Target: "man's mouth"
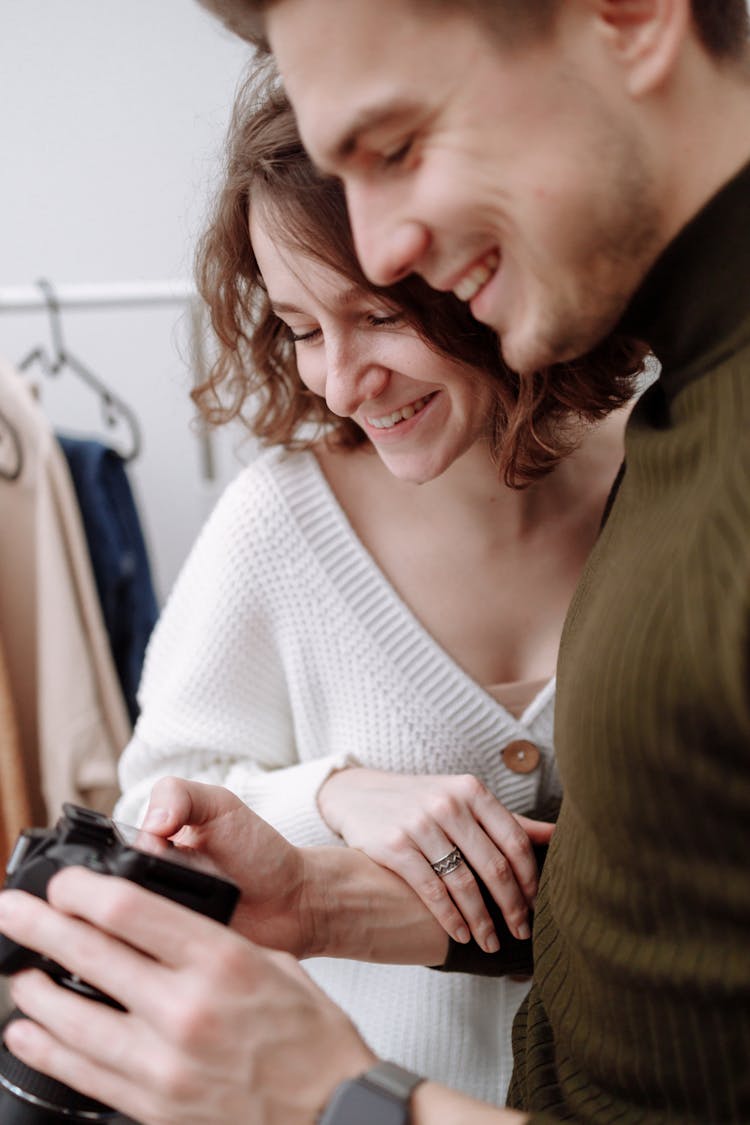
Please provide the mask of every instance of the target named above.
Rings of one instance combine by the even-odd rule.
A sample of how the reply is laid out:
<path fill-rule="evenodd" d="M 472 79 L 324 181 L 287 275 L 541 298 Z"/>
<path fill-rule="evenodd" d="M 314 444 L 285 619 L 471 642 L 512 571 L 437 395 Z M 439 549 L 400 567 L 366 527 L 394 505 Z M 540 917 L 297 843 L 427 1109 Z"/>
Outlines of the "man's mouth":
<path fill-rule="evenodd" d="M 389 414 L 377 417 L 366 417 L 367 424 L 377 429 L 389 429 L 403 421 L 409 420 L 421 411 L 434 396 L 438 392 L 431 393 Z"/>
<path fill-rule="evenodd" d="M 471 268 L 459 281 L 453 288 L 454 295 L 464 302 L 470 302 L 496 272 L 500 262 L 500 254 L 497 249 L 493 249 Z"/>

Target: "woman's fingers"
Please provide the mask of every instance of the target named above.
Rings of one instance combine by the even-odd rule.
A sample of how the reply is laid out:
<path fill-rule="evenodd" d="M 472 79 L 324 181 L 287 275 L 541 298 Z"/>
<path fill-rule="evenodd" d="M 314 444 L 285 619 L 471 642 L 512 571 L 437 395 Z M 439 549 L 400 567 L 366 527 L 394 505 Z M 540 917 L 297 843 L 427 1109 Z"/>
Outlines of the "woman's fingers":
<path fill-rule="evenodd" d="M 489 839 L 492 848 L 487 850 L 485 841 L 480 838 L 481 852 L 475 854 L 477 872 L 490 889 L 503 910 L 504 916 L 512 931 L 519 935 L 507 911 L 518 911 L 515 893 L 507 889 L 507 873 L 502 862 L 494 871 L 495 848 L 501 853 L 510 869 L 511 875 L 529 908 L 534 909 L 538 887 L 539 872 L 532 844 L 547 844 L 551 838 L 556 825 L 509 812 L 475 777 L 460 779 L 472 791 L 467 801 L 471 815 Z M 500 900 L 495 894 L 495 888 L 501 894 Z M 516 921 L 521 924 L 520 912 Z"/>
<path fill-rule="evenodd" d="M 452 778 L 411 821 L 402 841 L 402 852 L 408 843 L 420 851 L 429 866 L 457 846 L 466 862 L 482 881 L 499 907 L 512 934 L 522 941 L 530 937 L 529 910 L 535 900 L 538 884 L 538 870 L 527 827 L 536 839 L 547 840 L 554 827 L 514 816 L 473 776 Z M 489 952 L 497 948 L 496 932 L 472 872 L 465 864 L 442 876 L 442 888 L 424 868 L 419 869 L 420 886 L 408 878 L 422 899 L 439 918 L 436 908 L 447 913 L 449 909 L 445 904 L 445 891 L 465 919 L 475 940 Z"/>
<path fill-rule="evenodd" d="M 462 852 L 473 870 L 481 880 L 500 909 L 511 933 L 521 941 L 530 937 L 529 918 L 529 906 L 536 891 L 536 863 L 527 838 L 516 840 L 506 836 L 502 845 L 498 844 L 472 816 L 468 814 L 461 828 Z M 529 848 L 527 856 L 524 845 Z"/>
<path fill-rule="evenodd" d="M 449 873 L 439 878 L 467 922 L 474 940 L 488 953 L 498 952 L 500 944 L 495 927 L 484 902 L 476 880 L 463 858 L 461 864 Z"/>
<path fill-rule="evenodd" d="M 538 872 L 529 837 L 513 815 L 494 797 L 478 779 L 468 774 L 450 779 L 450 785 L 432 797 L 428 814 L 438 822 L 445 833 L 461 850 L 466 861 L 485 885 L 500 909 L 511 932 L 521 940 L 529 937 L 528 912 L 536 897 Z M 463 914 L 465 908 L 473 912 L 477 924 L 483 923 L 486 910 L 482 901 L 482 911 L 477 913 L 476 898 L 481 896 L 474 880 L 457 873 L 445 879 L 451 894 Z M 421 825 L 417 819 L 415 839 L 429 860 L 431 854 L 425 845 L 427 834 L 419 831 Z"/>
<path fill-rule="evenodd" d="M 447 837 L 439 825 L 422 817 L 419 829 L 410 834 L 399 832 L 379 859 L 409 884 L 451 937 L 462 943 L 468 941 L 470 934 L 486 952 L 493 952 L 498 948 L 495 930 L 476 881 L 463 860 L 441 877 L 432 866 L 454 852 L 456 844 Z"/>
<path fill-rule="evenodd" d="M 359 769 L 340 772 L 330 783 L 327 801 L 337 816 L 344 810 L 341 829 L 347 842 L 400 875 L 411 886 L 449 934 L 462 941 L 460 916 L 483 949 L 497 948 L 496 932 L 476 879 L 482 882 L 501 910 L 511 933 L 520 939 L 529 937 L 529 910 L 535 902 L 538 884 L 538 870 L 531 842 L 547 842 L 554 828 L 511 814 L 477 778 L 471 775 L 417 777 Z M 435 871 L 432 865 L 458 846 L 466 862 L 450 871 Z"/>
<path fill-rule="evenodd" d="M 537 844 L 548 844 L 552 838 L 556 825 L 550 822 L 535 820 L 520 814 L 512 814 L 514 819 L 527 834 L 532 841 Z"/>

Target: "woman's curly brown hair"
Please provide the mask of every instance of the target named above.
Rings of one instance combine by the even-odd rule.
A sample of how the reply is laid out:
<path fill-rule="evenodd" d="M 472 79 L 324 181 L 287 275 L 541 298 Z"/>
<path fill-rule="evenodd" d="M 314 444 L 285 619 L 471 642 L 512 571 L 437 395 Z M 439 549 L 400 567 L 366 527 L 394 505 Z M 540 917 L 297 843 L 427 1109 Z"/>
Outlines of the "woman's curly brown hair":
<path fill-rule="evenodd" d="M 329 443 L 352 448 L 369 440 L 354 420 L 333 415 L 322 398 L 309 391 L 298 376 L 293 343 L 288 329 L 273 312 L 253 250 L 248 230 L 250 207 L 257 208 L 279 244 L 320 261 L 399 312 L 431 348 L 471 367 L 482 382 L 490 378 L 496 392 L 493 416 L 487 420 L 490 451 L 508 485 L 520 488 L 550 471 L 576 445 L 582 428 L 574 423 L 598 420 L 630 399 L 645 351 L 633 342 L 610 339 L 588 357 L 521 378 L 503 363 L 494 331 L 474 320 L 466 305 L 451 294 L 434 291 L 415 275 L 385 289 L 371 285 L 357 262 L 341 183 L 316 171 L 300 142 L 293 112 L 269 62 L 256 67 L 238 94 L 228 135 L 224 181 L 211 220 L 199 244 L 196 261 L 198 288 L 209 308 L 219 350 L 206 381 L 191 393 L 202 415 L 213 426 L 238 417 L 264 443 L 304 449 L 324 435 Z"/>

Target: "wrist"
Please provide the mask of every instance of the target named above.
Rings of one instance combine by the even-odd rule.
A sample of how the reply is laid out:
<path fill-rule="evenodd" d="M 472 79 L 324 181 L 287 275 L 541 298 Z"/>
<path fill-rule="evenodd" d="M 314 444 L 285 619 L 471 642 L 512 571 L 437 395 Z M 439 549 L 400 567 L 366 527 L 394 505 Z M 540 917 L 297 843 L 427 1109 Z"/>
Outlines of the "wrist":
<path fill-rule="evenodd" d="M 416 1088 L 424 1081 L 423 1077 L 390 1062 L 376 1061 L 374 1065 L 357 1076 L 345 1080 L 337 1087 L 317 1120 L 317 1125 L 407 1125 L 412 1120 L 411 1111 L 412 1096 Z"/>
<path fill-rule="evenodd" d="M 463 1125 L 526 1125 L 529 1119 L 526 1114 L 488 1104 L 431 1081 L 425 1081 L 415 1089 L 412 1100 L 410 1125 Z"/>
<path fill-rule="evenodd" d="M 319 813 L 330 830 L 338 835 L 343 837 L 343 819 L 341 815 L 341 810 L 346 808 L 347 803 L 346 798 L 342 796 L 353 772 L 362 772 L 362 768 L 353 763 L 347 763 L 333 770 L 318 789 L 316 800 Z"/>

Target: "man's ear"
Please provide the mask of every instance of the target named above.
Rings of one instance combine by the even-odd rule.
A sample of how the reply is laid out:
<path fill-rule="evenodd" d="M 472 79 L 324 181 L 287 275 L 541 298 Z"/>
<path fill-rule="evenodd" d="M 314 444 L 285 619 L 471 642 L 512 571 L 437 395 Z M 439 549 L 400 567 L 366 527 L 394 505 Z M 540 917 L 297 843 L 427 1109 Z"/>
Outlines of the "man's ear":
<path fill-rule="evenodd" d="M 680 56 L 682 46 L 691 29 L 691 0 L 593 0 L 601 32 L 606 38 L 609 50 L 615 55 L 626 76 L 628 90 L 632 96 L 638 98 L 654 91 L 665 83 L 673 71 Z"/>

